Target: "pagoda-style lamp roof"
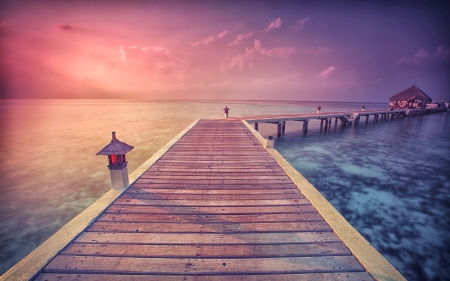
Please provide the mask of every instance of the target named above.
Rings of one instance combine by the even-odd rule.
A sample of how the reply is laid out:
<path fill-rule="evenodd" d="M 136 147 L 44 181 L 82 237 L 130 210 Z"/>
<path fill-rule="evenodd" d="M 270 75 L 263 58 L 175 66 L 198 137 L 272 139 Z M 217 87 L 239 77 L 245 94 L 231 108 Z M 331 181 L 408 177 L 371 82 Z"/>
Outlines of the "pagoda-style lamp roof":
<path fill-rule="evenodd" d="M 96 155 L 123 155 L 127 153 L 133 149 L 134 147 L 118 140 L 116 137 L 115 132 L 112 132 L 112 138 L 111 142 L 98 152 Z"/>
<path fill-rule="evenodd" d="M 430 103 L 432 102 L 432 98 L 430 97 L 417 87 L 414 84 L 413 86 L 403 91 L 396 95 L 392 96 L 389 100 L 390 101 L 408 101 L 419 100 L 424 101 Z"/>

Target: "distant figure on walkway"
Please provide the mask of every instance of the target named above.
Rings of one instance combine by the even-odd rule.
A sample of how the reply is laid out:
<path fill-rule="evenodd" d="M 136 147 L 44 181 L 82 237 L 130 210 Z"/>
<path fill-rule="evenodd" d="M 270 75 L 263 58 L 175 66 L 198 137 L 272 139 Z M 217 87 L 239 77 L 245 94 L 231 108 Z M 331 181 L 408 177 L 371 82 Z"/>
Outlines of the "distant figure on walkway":
<path fill-rule="evenodd" d="M 320 113 L 321 108 L 320 104 L 317 108 L 318 109 L 317 113 Z"/>
<path fill-rule="evenodd" d="M 224 110 L 225 118 L 228 118 L 228 111 L 230 110 L 227 106 L 222 110 Z"/>
<path fill-rule="evenodd" d="M 365 105 L 362 106 L 362 111 L 366 110 L 365 109 Z"/>

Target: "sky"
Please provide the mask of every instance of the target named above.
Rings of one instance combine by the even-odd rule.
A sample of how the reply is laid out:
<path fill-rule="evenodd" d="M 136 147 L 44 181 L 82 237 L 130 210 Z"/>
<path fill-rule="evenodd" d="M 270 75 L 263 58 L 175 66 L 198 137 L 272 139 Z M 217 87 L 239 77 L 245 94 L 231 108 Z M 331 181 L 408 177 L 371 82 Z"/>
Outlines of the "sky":
<path fill-rule="evenodd" d="M 414 85 L 436 100 L 450 100 L 450 5 L 441 0 L 434 3 L 415 1 L 205 1 L 63 1 L 49 0 L 25 1 L 2 1 L 0 8 L 0 98 L 182 99 L 344 101 L 387 102 L 390 97 Z"/>

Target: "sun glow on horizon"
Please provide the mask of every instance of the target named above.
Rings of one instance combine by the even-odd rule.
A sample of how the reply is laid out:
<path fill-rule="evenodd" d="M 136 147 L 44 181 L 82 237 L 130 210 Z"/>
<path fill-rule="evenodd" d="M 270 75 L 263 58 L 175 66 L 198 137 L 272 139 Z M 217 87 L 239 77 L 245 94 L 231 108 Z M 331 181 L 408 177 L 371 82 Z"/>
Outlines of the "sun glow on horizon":
<path fill-rule="evenodd" d="M 429 9 L 437 19 L 426 18 L 425 24 L 420 25 L 413 18 L 402 15 L 394 2 L 391 11 L 384 11 L 381 5 L 338 5 L 333 8 L 322 3 L 277 5 L 275 10 L 271 1 L 221 5 L 216 0 L 202 5 L 179 1 L 172 3 L 138 2 L 54 2 L 38 1 L 29 6 L 20 1 L 8 3 L 2 13 L 1 30 L 3 54 L 1 58 L 1 85 L 5 90 L 1 98 L 87 98 L 176 99 L 191 98 L 210 99 L 223 98 L 230 99 L 349 100 L 381 101 L 413 84 L 419 84 L 430 94 L 441 99 L 448 98 L 450 91 L 446 78 L 449 70 L 450 46 L 445 45 L 445 40 L 434 40 L 426 30 L 433 27 L 444 38 L 449 38 L 438 25 L 446 21 L 434 9 Z M 412 5 L 410 14 L 425 13 Z M 416 43 L 411 37 L 423 39 L 426 45 Z M 376 15 L 382 15 L 385 20 L 381 21 Z M 347 13 L 359 16 L 346 17 Z M 398 36 L 403 33 L 409 36 Z"/>

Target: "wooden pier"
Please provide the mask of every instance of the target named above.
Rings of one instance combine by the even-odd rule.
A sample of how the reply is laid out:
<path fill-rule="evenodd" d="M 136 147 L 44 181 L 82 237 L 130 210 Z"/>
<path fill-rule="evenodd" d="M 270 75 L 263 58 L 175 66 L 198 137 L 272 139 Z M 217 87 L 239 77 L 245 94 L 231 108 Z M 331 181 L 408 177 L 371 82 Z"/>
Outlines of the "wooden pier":
<path fill-rule="evenodd" d="M 371 276 L 318 212 L 254 135 L 240 120 L 201 120 L 189 131 L 134 183 L 90 225 L 45 266 L 35 280 L 187 280 L 240 281 L 253 280 L 374 280 Z"/>
<path fill-rule="evenodd" d="M 335 118 L 334 126 L 337 126 L 339 120 L 341 128 L 352 124 L 359 125 L 361 117 L 365 117 L 365 123 L 368 123 L 371 115 L 373 122 L 375 122 L 403 117 L 423 115 L 441 112 L 446 112 L 448 108 L 426 108 L 424 109 L 406 109 L 384 110 L 361 111 L 355 112 L 337 112 L 323 113 L 301 114 L 277 115 L 255 116 L 241 117 L 235 119 L 245 120 L 250 124 L 254 124 L 255 131 L 258 131 L 259 127 L 259 123 L 269 123 L 277 125 L 277 136 L 279 137 L 285 134 L 286 124 L 287 121 L 292 121 L 303 122 L 302 129 L 304 133 L 307 133 L 309 121 L 314 120 L 320 120 L 320 128 L 326 130 L 331 129 L 332 123 L 332 119 Z"/>

